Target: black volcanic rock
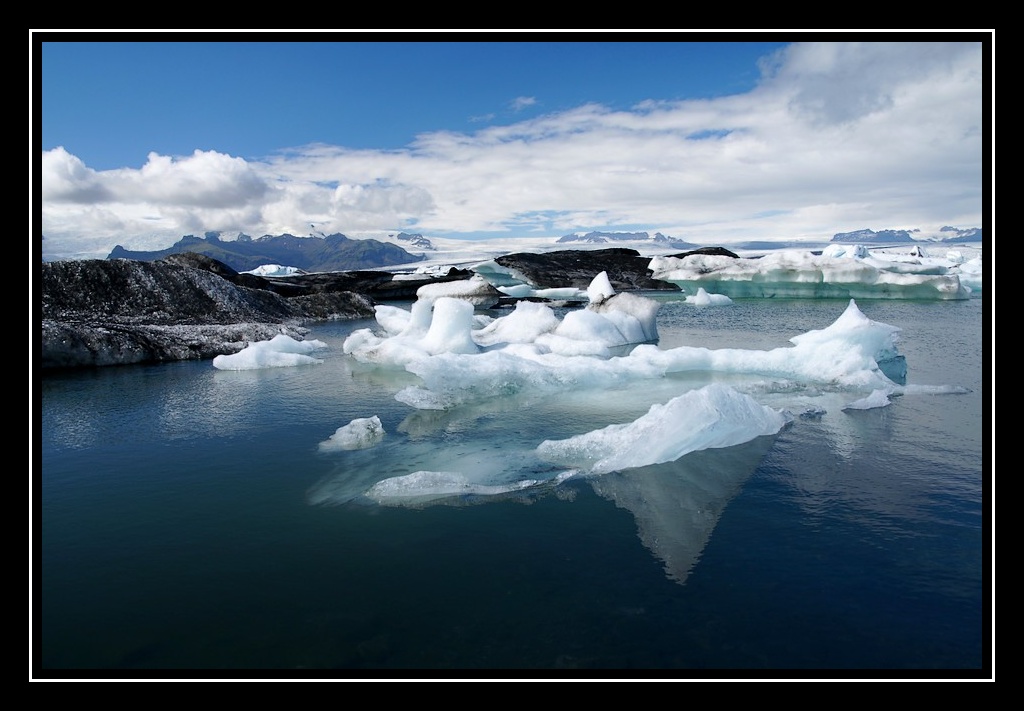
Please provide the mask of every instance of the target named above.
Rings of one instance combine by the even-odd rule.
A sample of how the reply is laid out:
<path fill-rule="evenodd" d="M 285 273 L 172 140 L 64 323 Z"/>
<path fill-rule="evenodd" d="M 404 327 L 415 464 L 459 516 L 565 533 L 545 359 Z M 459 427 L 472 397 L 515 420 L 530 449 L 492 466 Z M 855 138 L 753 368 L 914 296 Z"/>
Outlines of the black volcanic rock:
<path fill-rule="evenodd" d="M 636 250 L 624 248 L 611 248 L 596 250 L 568 250 L 548 252 L 543 254 L 525 253 L 516 253 L 495 258 L 497 264 L 516 271 L 537 288 L 550 288 L 571 287 L 585 289 L 600 272 L 606 272 L 613 287 L 618 291 L 645 290 L 665 290 L 678 291 L 679 287 L 672 283 L 652 278 L 652 271 L 647 267 L 651 259 L 640 256 Z"/>
<path fill-rule="evenodd" d="M 238 352 L 249 342 L 269 340 L 281 332 L 301 341 L 303 331 L 287 326 L 279 326 L 263 323 L 243 323 L 223 325 L 137 325 L 78 323 L 44 320 L 41 324 L 41 367 L 45 370 L 164 362 L 212 358 L 218 355 Z"/>
<path fill-rule="evenodd" d="M 282 298 L 262 290 L 243 290 L 211 271 L 160 262 L 141 262 L 130 260 L 84 260 L 53 262 L 42 264 L 42 315 L 44 319 L 78 320 L 84 318 L 116 319 L 125 323 L 144 323 L 158 325 L 190 323 L 231 323 L 254 320 L 279 321 L 296 315 Z"/>
<path fill-rule="evenodd" d="M 167 249 L 155 251 L 130 251 L 117 244 L 107 259 L 131 259 L 139 261 L 152 261 L 180 253 L 198 253 L 217 260 L 239 272 L 245 272 L 266 264 L 277 264 L 294 267 L 309 272 L 318 272 L 368 269 L 423 261 L 423 255 L 415 255 L 396 245 L 371 239 L 351 239 L 339 233 L 320 237 L 299 237 L 289 234 L 240 239 L 229 241 L 221 240 L 218 233 L 207 233 L 205 237 L 186 236 Z"/>
<path fill-rule="evenodd" d="M 473 272 L 452 267 L 444 276 L 434 276 L 426 275 L 396 279 L 392 273 L 383 271 L 363 270 L 260 278 L 268 284 L 264 288 L 292 297 L 318 293 L 351 292 L 366 295 L 374 301 L 391 301 L 416 300 L 419 287 L 429 284 L 468 280 L 474 276 Z M 251 276 L 242 273 L 241 277 Z"/>
<path fill-rule="evenodd" d="M 269 290 L 239 285 L 231 281 L 231 268 L 204 258 L 186 257 L 211 268 L 207 269 L 168 261 L 100 260 L 62 261 L 41 264 L 41 364 L 43 368 L 95 366 L 210 358 L 216 355 L 234 353 L 252 341 L 267 340 L 282 332 L 300 340 L 307 330 L 300 325 L 308 320 L 369 318 L 373 316 L 373 302 L 365 296 L 348 292 L 317 293 L 288 298 Z"/>
<path fill-rule="evenodd" d="M 693 255 L 725 256 L 738 259 L 739 255 L 723 247 L 704 247 L 669 256 L 681 259 Z"/>

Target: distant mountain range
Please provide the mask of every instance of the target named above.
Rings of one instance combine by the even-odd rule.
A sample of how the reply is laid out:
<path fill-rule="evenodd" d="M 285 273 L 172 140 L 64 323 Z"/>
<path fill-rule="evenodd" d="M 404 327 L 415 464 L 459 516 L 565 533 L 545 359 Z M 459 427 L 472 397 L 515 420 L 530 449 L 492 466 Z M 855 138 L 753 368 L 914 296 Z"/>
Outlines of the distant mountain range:
<path fill-rule="evenodd" d="M 174 254 L 198 253 L 224 263 L 238 272 L 247 272 L 262 266 L 274 264 L 297 268 L 305 272 L 328 272 L 370 270 L 425 261 L 428 257 L 423 251 L 434 252 L 438 248 L 424 235 L 406 233 L 388 234 L 387 241 L 349 238 L 343 234 L 296 236 L 291 234 L 267 235 L 257 238 L 242 234 L 231 240 L 223 240 L 220 232 L 207 232 L 204 236 L 186 235 L 169 248 L 153 251 L 130 251 L 118 244 L 106 259 L 131 259 L 139 261 L 154 261 Z M 962 229 L 946 226 L 926 237 L 918 230 L 861 230 L 834 234 L 831 243 L 890 245 L 929 243 L 950 244 L 983 242 L 983 230 L 979 228 Z M 557 239 L 557 244 L 584 245 L 605 244 L 638 247 L 644 243 L 684 251 L 696 249 L 698 245 L 660 233 L 591 231 L 586 233 L 569 233 Z M 765 241 L 764 248 L 778 248 L 781 243 Z M 405 245 L 420 252 L 409 252 Z"/>
<path fill-rule="evenodd" d="M 687 250 L 696 248 L 699 246 L 680 239 L 668 237 L 659 232 L 651 235 L 647 232 L 605 232 L 593 231 L 584 234 L 572 233 L 565 235 L 557 240 L 557 243 L 588 243 L 635 242 L 651 242 L 672 247 L 674 249 Z"/>
<path fill-rule="evenodd" d="M 979 228 L 961 229 L 944 225 L 940 230 L 941 236 L 937 238 L 916 238 L 912 235 L 920 233 L 920 230 L 883 230 L 876 232 L 870 229 L 835 234 L 831 242 L 862 244 L 892 244 L 915 243 L 925 241 L 943 243 L 972 243 L 983 242 L 983 230 Z"/>
<path fill-rule="evenodd" d="M 267 264 L 279 264 L 297 268 L 307 272 L 323 272 L 363 270 L 422 261 L 423 254 L 413 254 L 397 245 L 373 239 L 351 239 L 340 233 L 322 236 L 299 237 L 290 234 L 268 235 L 255 239 L 243 234 L 230 241 L 221 240 L 218 232 L 207 232 L 203 238 L 188 234 L 167 249 L 155 251 L 130 251 L 117 244 L 107 259 L 131 259 L 141 261 L 154 261 L 172 254 L 191 252 L 202 254 L 226 264 L 238 272 L 245 272 Z M 403 233 L 397 237 L 406 239 L 420 248 L 432 248 L 415 242 L 418 235 L 407 235 Z"/>

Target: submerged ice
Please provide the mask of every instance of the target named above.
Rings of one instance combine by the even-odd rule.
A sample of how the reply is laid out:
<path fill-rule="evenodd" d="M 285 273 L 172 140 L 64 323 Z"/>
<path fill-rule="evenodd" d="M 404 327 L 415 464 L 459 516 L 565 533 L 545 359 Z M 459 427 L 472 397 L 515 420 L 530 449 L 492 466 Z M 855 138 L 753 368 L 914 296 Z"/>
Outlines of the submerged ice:
<path fill-rule="evenodd" d="M 411 474 L 385 479 L 371 486 L 366 493 L 367 497 L 381 504 L 387 504 L 391 502 L 424 504 L 436 500 L 454 496 L 463 497 L 472 495 L 479 496 L 492 496 L 509 493 L 529 488 L 540 483 L 534 480 L 520 480 L 511 484 L 484 484 L 474 483 L 471 478 L 458 472 L 440 471 L 418 471 Z"/>

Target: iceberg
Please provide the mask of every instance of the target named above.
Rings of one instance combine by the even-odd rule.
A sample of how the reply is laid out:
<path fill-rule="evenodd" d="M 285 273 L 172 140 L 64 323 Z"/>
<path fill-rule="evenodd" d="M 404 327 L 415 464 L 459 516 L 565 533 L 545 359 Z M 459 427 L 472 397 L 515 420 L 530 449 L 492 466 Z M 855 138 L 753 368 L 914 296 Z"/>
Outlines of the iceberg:
<path fill-rule="evenodd" d="M 344 426 L 337 429 L 333 435 L 319 445 L 319 450 L 324 452 L 347 450 L 364 449 L 372 447 L 379 443 L 385 436 L 385 432 L 378 416 L 375 415 L 367 418 L 358 418 L 354 419 Z"/>
<path fill-rule="evenodd" d="M 732 299 L 723 294 L 709 294 L 703 287 L 699 287 L 696 294 L 685 296 L 686 302 L 698 306 L 715 306 L 728 305 L 733 303 Z"/>
<path fill-rule="evenodd" d="M 286 367 L 311 364 L 318 364 L 324 361 L 309 354 L 327 347 L 326 343 L 316 340 L 300 341 L 284 334 L 280 334 L 269 340 L 255 342 L 247 345 L 240 351 L 233 354 L 215 356 L 212 363 L 213 367 L 222 370 L 249 370 L 273 367 Z"/>
<path fill-rule="evenodd" d="M 842 315 L 829 327 L 791 337 L 792 346 L 765 351 L 684 346 L 663 350 L 654 343 L 657 337 L 655 318 L 659 302 L 626 292 L 568 313 L 560 321 L 546 305 L 518 306 L 514 312 L 478 326 L 471 313 L 472 306 L 443 297 L 430 304 L 415 303 L 407 319 L 399 319 L 389 310 L 383 310 L 382 330 L 358 329 L 345 340 L 344 351 L 360 362 L 402 368 L 419 377 L 422 384 L 409 386 L 395 395 L 398 400 L 418 409 L 447 409 L 472 402 L 524 392 L 548 393 L 573 389 L 603 389 L 635 381 L 688 372 L 746 374 L 824 385 L 838 389 L 882 390 L 889 394 L 901 393 L 903 386 L 888 375 L 882 365 L 900 361 L 896 343 L 901 329 L 869 320 L 851 299 Z M 396 334 L 400 321 L 406 325 Z"/>
<path fill-rule="evenodd" d="M 776 250 L 759 257 L 741 258 L 704 254 L 692 254 L 684 257 L 654 256 L 649 265 L 654 278 L 675 284 L 689 294 L 701 289 L 733 298 L 893 298 L 959 300 L 970 298 L 971 291 L 981 285 L 980 258 L 968 266 L 946 259 L 876 254 L 859 245 L 851 246 L 831 245 L 819 255 L 801 250 Z"/>
<path fill-rule="evenodd" d="M 546 440 L 538 446 L 538 453 L 543 459 L 574 468 L 582 468 L 596 474 L 673 461 L 691 452 L 709 448 L 728 447 L 746 442 L 759 436 L 776 434 L 787 421 L 785 414 L 759 404 L 750 397 L 722 384 L 712 384 L 672 399 L 667 404 L 653 404 L 647 414 L 628 424 L 616 424 L 564 440 Z"/>
<path fill-rule="evenodd" d="M 474 300 L 461 298 L 459 292 L 442 283 L 427 298 L 418 298 L 407 313 L 397 307 L 375 307 L 376 319 L 380 329 L 360 329 L 349 336 L 343 345 L 344 352 L 363 362 L 402 367 L 424 378 L 425 371 L 436 366 L 453 369 L 438 376 L 454 387 L 460 387 L 455 379 L 460 373 L 473 380 L 467 382 L 468 387 L 477 387 L 484 381 L 503 382 L 499 376 L 506 371 L 512 379 L 521 357 L 531 359 L 552 353 L 568 358 L 581 355 L 610 356 L 619 348 L 657 340 L 656 314 L 660 303 L 629 293 L 615 293 L 603 272 L 595 278 L 595 284 L 590 291 L 594 299 L 586 308 L 571 311 L 560 321 L 548 305 L 520 301 L 512 313 L 498 318 L 476 317 Z M 444 356 L 479 355 L 471 360 Z"/>

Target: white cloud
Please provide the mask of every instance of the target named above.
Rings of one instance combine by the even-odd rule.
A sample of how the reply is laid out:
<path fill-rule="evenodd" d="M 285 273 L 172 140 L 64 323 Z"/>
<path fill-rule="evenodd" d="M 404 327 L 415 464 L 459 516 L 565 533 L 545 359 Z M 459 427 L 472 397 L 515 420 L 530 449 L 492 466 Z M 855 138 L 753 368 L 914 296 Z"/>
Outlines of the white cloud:
<path fill-rule="evenodd" d="M 515 111 L 519 111 L 532 106 L 536 105 L 537 101 L 535 97 L 516 97 L 511 103 L 511 108 Z"/>
<path fill-rule="evenodd" d="M 120 182 L 120 195 L 127 199 L 179 206 L 229 209 L 264 200 L 270 188 L 243 159 L 231 157 L 217 152 L 196 150 L 191 157 L 177 159 L 150 153 L 147 162 L 140 171 L 124 170 L 112 171 L 114 179 Z"/>
<path fill-rule="evenodd" d="M 49 151 L 44 151 L 41 164 L 41 173 L 42 195 L 44 201 L 87 204 L 106 201 L 109 195 L 103 184 L 102 178 L 94 171 L 86 167 L 82 161 L 69 153 L 62 146 Z"/>
<path fill-rule="evenodd" d="M 421 135 L 404 150 L 373 151 L 318 144 L 289 149 L 265 161 L 249 161 L 208 150 L 179 158 L 150 154 L 142 168 L 94 171 L 61 147 L 42 154 L 44 257 L 105 256 L 117 242 L 136 249 L 168 246 L 183 234 L 215 230 L 253 234 L 308 234 L 310 222 L 325 232 L 419 231 L 429 236 L 498 231 L 560 235 L 572 231 L 637 226 L 707 245 L 745 239 L 828 239 L 836 232 L 865 228 L 927 229 L 946 224 L 965 227 L 982 225 L 983 80 L 981 43 L 911 43 L 794 44 L 762 62 L 763 81 L 749 93 L 704 100 L 645 103 L 620 111 L 593 104 L 470 133 L 436 132 Z M 521 96 L 515 104 L 526 106 L 534 99 Z"/>

